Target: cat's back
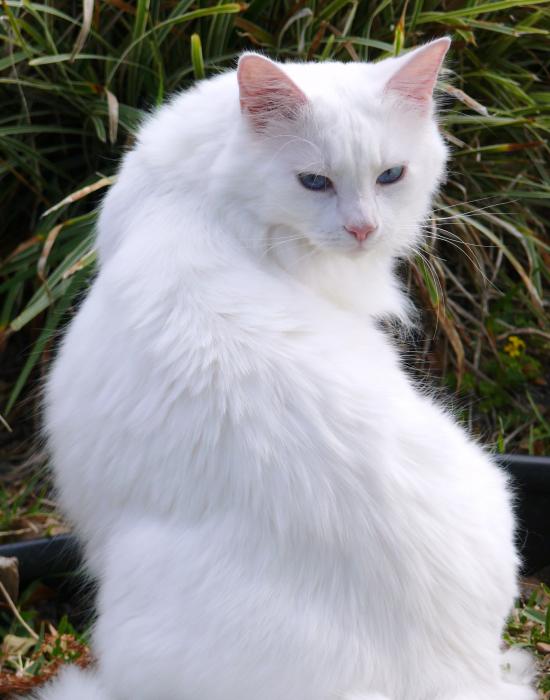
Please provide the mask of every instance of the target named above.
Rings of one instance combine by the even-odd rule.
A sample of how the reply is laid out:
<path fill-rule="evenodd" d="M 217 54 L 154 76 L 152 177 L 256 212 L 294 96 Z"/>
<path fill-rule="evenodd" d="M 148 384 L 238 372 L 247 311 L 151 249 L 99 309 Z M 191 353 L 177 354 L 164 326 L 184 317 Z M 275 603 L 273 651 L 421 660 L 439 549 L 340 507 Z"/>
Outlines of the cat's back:
<path fill-rule="evenodd" d="M 392 381 L 397 365 L 393 348 L 373 326 L 316 299 L 302 289 L 254 269 L 243 260 L 232 270 L 211 260 L 191 269 L 173 252 L 133 255 L 124 246 L 103 266 L 64 339 L 46 387 L 46 428 L 63 504 L 69 515 L 89 533 L 101 534 L 97 518 L 106 524 L 126 508 L 169 514 L 177 511 L 190 517 L 206 508 L 223 509 L 231 492 L 237 500 L 252 492 L 259 500 L 276 501 L 275 494 L 298 485 L 299 471 L 307 484 L 316 471 L 340 473 L 339 479 L 347 479 L 339 464 L 360 458 L 361 433 L 375 425 L 378 434 L 394 430 L 387 399 L 399 391 Z M 320 480 L 306 486 L 312 512 L 318 509 Z M 298 510 L 308 506 L 297 498 Z"/>

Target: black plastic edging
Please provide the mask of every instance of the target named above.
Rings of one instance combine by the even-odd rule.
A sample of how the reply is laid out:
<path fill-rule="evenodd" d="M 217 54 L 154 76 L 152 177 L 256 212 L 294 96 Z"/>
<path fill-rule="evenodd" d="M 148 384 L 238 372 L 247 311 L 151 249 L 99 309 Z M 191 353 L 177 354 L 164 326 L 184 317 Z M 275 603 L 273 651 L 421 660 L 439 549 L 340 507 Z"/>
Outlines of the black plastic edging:
<path fill-rule="evenodd" d="M 550 457 L 545 457 L 510 455 L 502 455 L 499 459 L 500 464 L 511 475 L 515 498 L 514 506 L 517 519 L 517 541 L 523 563 L 523 570 L 525 574 L 532 574 L 550 566 Z"/>
<path fill-rule="evenodd" d="M 550 493 L 550 457 L 511 455 L 503 455 L 497 457 L 498 462 L 512 475 L 514 480 L 520 487 L 524 487 L 529 491 L 538 491 Z"/>
<path fill-rule="evenodd" d="M 19 571 L 21 583 L 26 583 L 40 578 L 57 576 L 76 571 L 82 563 L 81 553 L 76 538 L 72 535 L 65 534 L 47 538 L 21 541 L 16 543 L 0 545 L 0 556 L 9 557 L 16 557 L 19 561 Z"/>
<path fill-rule="evenodd" d="M 515 496 L 515 508 L 518 521 L 518 543 L 524 564 L 524 573 L 532 573 L 550 565 L 550 457 L 537 457 L 513 455 L 497 456 L 498 463 L 511 475 Z M 71 535 L 62 535 L 53 537 L 0 545 L 0 556 L 15 557 L 19 558 L 21 583 L 25 584 L 37 579 L 56 576 L 76 571 L 82 563 L 81 551 L 75 537 Z"/>

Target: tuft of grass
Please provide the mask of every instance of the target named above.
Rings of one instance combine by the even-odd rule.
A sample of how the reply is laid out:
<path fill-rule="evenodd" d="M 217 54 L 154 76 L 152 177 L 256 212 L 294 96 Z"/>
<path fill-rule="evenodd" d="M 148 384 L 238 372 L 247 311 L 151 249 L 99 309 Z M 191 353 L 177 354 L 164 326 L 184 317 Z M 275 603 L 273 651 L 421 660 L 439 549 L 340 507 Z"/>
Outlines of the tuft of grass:
<path fill-rule="evenodd" d="M 550 588 L 543 583 L 531 583 L 525 586 L 529 589 L 522 599 L 517 602 L 508 622 L 504 634 L 504 640 L 508 646 L 526 649 L 532 653 L 537 663 L 538 675 L 538 681 L 537 685 L 540 697 L 544 700 L 548 700 L 550 696 Z"/>
<path fill-rule="evenodd" d="M 17 336 L 27 350 L 7 380 L 9 387 L 0 413 L 10 424 L 18 421 L 25 410 L 21 399 L 48 363 L 56 330 L 68 318 L 94 270 L 93 230 L 98 199 L 112 181 L 118 159 L 131 142 L 141 118 L 173 92 L 234 65 L 238 51 L 252 47 L 280 60 L 380 60 L 441 34 L 453 35 L 448 75 L 442 80 L 442 127 L 453 153 L 448 182 L 426 227 L 427 239 L 414 264 L 404 273 L 423 311 L 429 339 L 416 348 L 416 369 L 432 371 L 457 398 L 457 406 L 474 431 L 503 451 L 548 452 L 550 445 L 547 381 L 544 368 L 550 344 L 547 316 L 550 243 L 546 226 L 550 207 L 549 147 L 550 109 L 549 91 L 550 11 L 549 0 L 473 0 L 461 8 L 449 0 L 418 0 L 398 3 L 349 0 L 252 0 L 249 4 L 195 0 L 97 0 L 45 2 L 2 0 L 0 15 L 0 208 L 0 350 L 13 348 Z"/>
<path fill-rule="evenodd" d="M 83 668 L 92 664 L 92 656 L 89 647 L 89 626 L 78 625 L 81 629 L 77 629 L 66 614 L 60 613 L 67 605 L 55 590 L 36 581 L 26 589 L 14 613 L 7 607 L 6 611 L 0 609 L 0 637 L 3 641 L 0 650 L 0 695 L 28 692 L 45 683 L 55 676 L 64 664 L 76 664 Z"/>
<path fill-rule="evenodd" d="M 0 484 L 0 545 L 15 541 L 58 535 L 69 531 L 58 513 L 56 504 L 50 497 L 50 486 L 43 472 L 29 475 L 19 476 L 11 481 L 5 480 Z"/>

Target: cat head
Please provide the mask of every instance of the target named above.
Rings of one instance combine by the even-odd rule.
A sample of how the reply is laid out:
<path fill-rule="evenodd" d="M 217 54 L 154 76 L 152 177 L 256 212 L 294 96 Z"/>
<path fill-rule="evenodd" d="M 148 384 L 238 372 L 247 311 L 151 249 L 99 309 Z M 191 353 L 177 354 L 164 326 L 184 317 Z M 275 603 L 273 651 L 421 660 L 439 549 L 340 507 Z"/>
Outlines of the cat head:
<path fill-rule="evenodd" d="M 278 64 L 258 54 L 246 53 L 240 59 L 237 73 L 241 113 L 240 137 L 233 144 L 238 151 L 240 196 L 246 191 L 245 204 L 271 233 L 271 248 L 289 257 L 296 254 L 295 248 L 352 257 L 374 255 L 399 256 L 411 251 L 418 239 L 419 225 L 428 213 L 431 198 L 443 176 L 447 150 L 437 127 L 432 92 L 450 41 L 443 37 L 405 55 L 372 64 L 356 63 Z"/>
<path fill-rule="evenodd" d="M 147 119 L 138 133 L 137 147 L 126 155 L 118 180 L 104 201 L 99 226 L 98 247 L 103 262 L 124 242 L 133 247 L 153 244 L 155 255 L 177 246 L 183 255 L 202 255 L 206 260 L 217 259 L 236 244 L 240 254 L 243 246 L 263 263 L 272 261 L 316 290 L 349 308 L 351 302 L 374 315 L 390 313 L 404 318 L 404 302 L 392 270 L 394 258 L 408 254 L 417 245 L 423 221 L 429 212 L 431 199 L 443 177 L 447 152 L 438 128 L 432 92 L 450 41 L 444 37 L 399 57 L 373 63 L 349 62 L 294 63 L 280 64 L 252 52 L 241 56 L 238 68 L 202 82 L 176 96 Z"/>

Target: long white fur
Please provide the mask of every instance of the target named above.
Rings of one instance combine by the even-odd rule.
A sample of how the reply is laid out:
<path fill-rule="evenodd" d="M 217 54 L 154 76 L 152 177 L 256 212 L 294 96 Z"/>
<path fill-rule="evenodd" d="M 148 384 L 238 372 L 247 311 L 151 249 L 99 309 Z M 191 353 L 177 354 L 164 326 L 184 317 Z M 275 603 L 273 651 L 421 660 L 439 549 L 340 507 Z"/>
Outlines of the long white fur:
<path fill-rule="evenodd" d="M 412 251 L 443 173 L 447 153 L 431 110 L 420 110 L 385 88 L 411 55 L 374 64 L 288 64 L 279 67 L 307 98 L 307 109 L 297 118 L 272 119 L 260 129 L 241 111 L 235 70 L 198 84 L 156 112 L 140 130 L 137 147 L 125 157 L 117 182 L 104 201 L 99 227 L 100 272 L 66 335 L 48 383 L 46 424 L 61 502 L 85 544 L 88 564 L 100 585 L 98 621 L 93 640 L 98 663 L 94 674 L 69 671 L 37 697 L 45 700 L 530 700 L 536 697 L 521 671 L 504 681 L 500 634 L 517 591 L 513 523 L 506 478 L 442 407 L 408 379 L 392 344 L 375 321 L 386 315 L 407 317 L 407 304 L 394 274 L 395 259 Z M 335 181 L 336 193 L 310 193 L 297 182 L 298 172 L 323 172 Z M 379 227 L 362 250 L 343 226 L 368 215 Z M 407 162 L 403 181 L 384 188 L 375 184 L 380 171 Z"/>

